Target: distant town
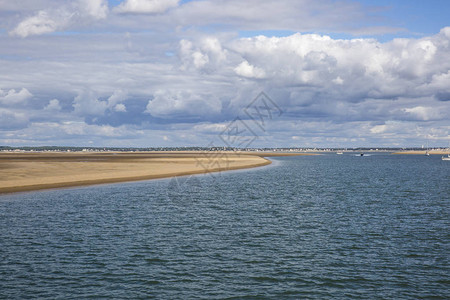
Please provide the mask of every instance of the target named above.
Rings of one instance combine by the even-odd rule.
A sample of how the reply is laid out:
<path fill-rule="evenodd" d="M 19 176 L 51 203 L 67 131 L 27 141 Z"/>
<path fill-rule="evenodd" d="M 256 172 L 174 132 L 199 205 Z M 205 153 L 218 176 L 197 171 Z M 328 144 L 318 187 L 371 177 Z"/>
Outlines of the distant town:
<path fill-rule="evenodd" d="M 338 151 L 359 152 L 363 151 L 372 152 L 385 152 L 408 151 L 420 151 L 426 150 L 422 147 L 401 147 L 397 148 L 391 147 L 366 147 L 344 148 L 320 148 L 298 147 L 291 147 L 273 148 L 269 147 L 263 148 L 246 148 L 224 147 L 142 147 L 89 147 L 57 146 L 42 146 L 36 147 L 28 146 L 22 147 L 0 146 L 0 152 L 138 152 L 161 151 L 216 151 L 267 152 L 334 152 Z M 435 147 L 427 150 L 431 151 L 443 151 L 447 149 L 447 147 Z"/>

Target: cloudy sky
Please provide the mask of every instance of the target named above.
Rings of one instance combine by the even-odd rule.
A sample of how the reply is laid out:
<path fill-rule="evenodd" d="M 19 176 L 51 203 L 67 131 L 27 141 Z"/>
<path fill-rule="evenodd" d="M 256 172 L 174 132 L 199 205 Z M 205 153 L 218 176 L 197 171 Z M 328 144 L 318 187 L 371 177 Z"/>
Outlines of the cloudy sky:
<path fill-rule="evenodd" d="M 22 146 L 56 145 L 149 147 L 170 146 L 205 146 L 212 145 L 286 147 L 422 146 L 428 141 L 431 146 L 447 146 L 450 139 L 450 34 L 450 1 L 290 0 L 58 0 L 0 0 L 0 145 Z"/>

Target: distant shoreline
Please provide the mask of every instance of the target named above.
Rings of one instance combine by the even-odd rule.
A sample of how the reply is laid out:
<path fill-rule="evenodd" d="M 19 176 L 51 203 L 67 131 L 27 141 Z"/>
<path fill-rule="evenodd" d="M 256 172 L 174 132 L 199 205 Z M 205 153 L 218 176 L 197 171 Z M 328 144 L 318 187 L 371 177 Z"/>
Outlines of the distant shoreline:
<path fill-rule="evenodd" d="M 0 171 L 3 175 L 0 179 L 0 194 L 34 191 L 38 190 L 92 185 L 146 180 L 207 173 L 258 167 L 267 165 L 272 162 L 263 157 L 283 156 L 314 155 L 302 153 L 271 153 L 223 152 L 185 151 L 183 152 L 146 152 L 84 153 L 80 152 L 62 153 L 0 153 Z"/>
<path fill-rule="evenodd" d="M 395 152 L 391 154 L 400 155 L 424 155 L 426 154 L 426 150 L 420 151 L 415 151 L 411 150 L 413 151 L 407 151 Z M 446 155 L 450 152 L 447 151 L 439 150 L 430 150 L 428 151 L 430 155 Z"/>

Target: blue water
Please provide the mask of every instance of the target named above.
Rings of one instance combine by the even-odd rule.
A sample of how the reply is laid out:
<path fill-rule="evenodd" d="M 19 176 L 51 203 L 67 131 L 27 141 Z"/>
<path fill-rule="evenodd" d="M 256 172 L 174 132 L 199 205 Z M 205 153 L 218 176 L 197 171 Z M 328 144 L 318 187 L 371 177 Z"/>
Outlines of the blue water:
<path fill-rule="evenodd" d="M 0 299 L 44 298 L 49 299 L 111 298 L 210 299 L 234 298 L 259 299 L 416 299 L 424 298 L 450 299 L 449 259 L 450 255 L 450 163 L 433 156 L 399 156 L 384 154 L 362 157 L 333 155 L 274 158 L 271 166 L 250 170 L 162 180 L 46 191 L 0 196 Z"/>

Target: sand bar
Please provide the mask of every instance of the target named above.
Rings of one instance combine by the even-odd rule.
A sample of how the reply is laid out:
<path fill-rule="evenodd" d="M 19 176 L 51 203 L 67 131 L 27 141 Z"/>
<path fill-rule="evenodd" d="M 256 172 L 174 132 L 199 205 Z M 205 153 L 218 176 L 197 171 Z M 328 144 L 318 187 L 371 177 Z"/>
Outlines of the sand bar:
<path fill-rule="evenodd" d="M 144 180 L 194 174 L 250 168 L 272 163 L 262 156 L 283 156 L 279 153 L 244 153 L 222 152 L 157 152 L 89 153 L 76 152 L 72 153 L 0 153 L 0 193 L 7 193 L 29 191 L 44 189 L 79 186 L 97 184 Z"/>

